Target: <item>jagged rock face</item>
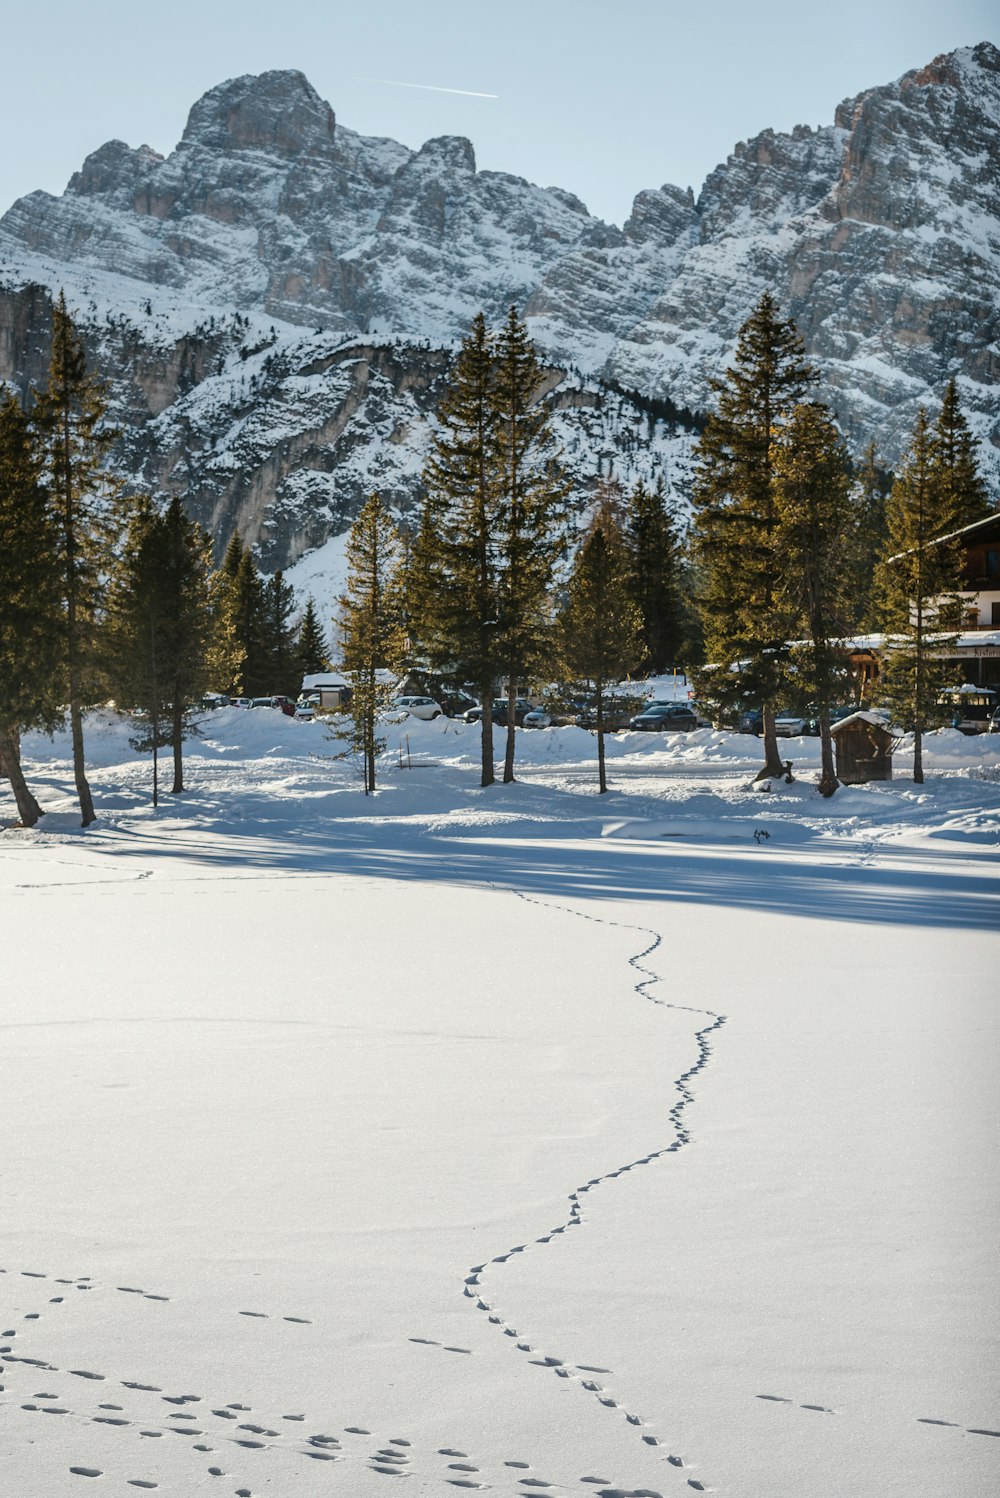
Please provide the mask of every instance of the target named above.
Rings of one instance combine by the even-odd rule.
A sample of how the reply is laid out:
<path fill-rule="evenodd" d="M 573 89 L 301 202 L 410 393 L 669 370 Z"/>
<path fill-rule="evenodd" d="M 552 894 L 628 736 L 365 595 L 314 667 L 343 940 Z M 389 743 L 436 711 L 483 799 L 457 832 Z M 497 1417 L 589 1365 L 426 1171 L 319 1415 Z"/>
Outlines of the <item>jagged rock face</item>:
<path fill-rule="evenodd" d="M 666 291 L 618 342 L 606 368 L 626 384 L 686 392 L 688 405 L 710 401 L 710 381 L 729 354 L 740 322 L 762 291 L 769 288 L 796 322 L 823 377 L 824 393 L 856 448 L 874 439 L 887 463 L 903 449 L 921 403 L 933 408 L 949 375 L 957 374 L 963 400 L 985 444 L 984 456 L 994 475 L 1000 473 L 1000 351 L 1000 51 L 986 43 L 956 53 L 839 106 L 835 125 L 814 132 L 800 127 L 788 137 L 765 133 L 736 151 L 707 181 L 698 203 L 699 232 Z"/>
<path fill-rule="evenodd" d="M 154 492 L 181 493 L 190 512 L 215 536 L 219 557 L 234 529 L 256 548 L 265 569 L 291 566 L 303 555 L 346 530 L 372 488 L 377 489 L 403 520 L 416 520 L 424 462 L 435 431 L 435 411 L 445 391 L 453 356 L 445 351 L 405 345 L 342 344 L 328 334 L 315 334 L 265 347 L 202 381 L 150 422 L 129 432 L 118 465 Z M 551 370 L 544 385 L 565 469 L 581 509 L 586 505 L 598 474 L 612 468 L 626 486 L 637 479 L 681 478 L 689 468 L 693 434 L 655 422 L 629 399 Z"/>
<path fill-rule="evenodd" d="M 821 389 L 857 449 L 874 439 L 884 464 L 899 457 L 920 403 L 933 407 L 953 373 L 993 474 L 1000 475 L 1000 51 L 982 43 L 841 104 L 833 125 L 757 135 L 711 173 L 698 198 L 669 184 L 640 192 L 623 230 L 599 222 L 573 194 L 496 172 L 479 172 L 469 141 L 445 136 L 416 150 L 346 130 L 299 72 L 273 72 L 223 83 L 194 105 L 181 142 L 168 157 L 113 140 L 89 156 L 60 199 L 34 192 L 0 219 L 0 375 L 24 388 L 45 378 L 49 294 L 64 286 L 95 365 L 111 380 L 115 418 L 125 431 L 120 464 L 136 481 L 178 489 L 217 532 L 238 523 L 276 565 L 333 532 L 380 474 L 408 504 L 430 432 L 440 349 L 464 334 L 477 310 L 498 321 L 512 302 L 524 309 L 537 342 L 556 364 L 703 409 L 745 318 L 766 288 L 795 319 L 822 377 Z M 627 461 L 632 417 L 620 428 L 579 439 L 580 474 Z M 304 327 L 323 344 L 323 368 L 302 374 Z M 568 437 L 582 407 L 569 395 Z"/>
<path fill-rule="evenodd" d="M 232 80 L 213 89 L 193 107 L 180 144 L 168 158 L 114 141 L 92 154 L 59 200 L 38 192 L 16 203 L 2 221 L 2 237 L 65 265 L 111 269 L 141 281 L 183 290 L 200 305 L 233 305 L 299 324 L 319 324 L 353 334 L 380 330 L 450 339 L 481 307 L 500 315 L 511 298 L 521 301 L 559 254 L 582 243 L 621 237 L 593 219 L 572 195 L 497 173 L 477 173 L 472 145 L 461 137 L 431 140 L 417 153 L 389 140 L 364 138 L 336 124 L 333 112 L 299 72 L 273 72 Z"/>

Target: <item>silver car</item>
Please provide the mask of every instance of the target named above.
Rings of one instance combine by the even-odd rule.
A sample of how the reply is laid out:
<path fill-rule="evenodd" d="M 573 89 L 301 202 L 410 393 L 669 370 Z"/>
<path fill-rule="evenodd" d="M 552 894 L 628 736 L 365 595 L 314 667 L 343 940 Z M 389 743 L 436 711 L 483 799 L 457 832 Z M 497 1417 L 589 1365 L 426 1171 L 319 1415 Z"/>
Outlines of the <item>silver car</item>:
<path fill-rule="evenodd" d="M 405 696 L 394 699 L 392 706 L 393 711 L 403 711 L 418 719 L 425 720 L 432 720 L 442 715 L 443 710 L 439 703 L 428 697 L 418 696 Z"/>

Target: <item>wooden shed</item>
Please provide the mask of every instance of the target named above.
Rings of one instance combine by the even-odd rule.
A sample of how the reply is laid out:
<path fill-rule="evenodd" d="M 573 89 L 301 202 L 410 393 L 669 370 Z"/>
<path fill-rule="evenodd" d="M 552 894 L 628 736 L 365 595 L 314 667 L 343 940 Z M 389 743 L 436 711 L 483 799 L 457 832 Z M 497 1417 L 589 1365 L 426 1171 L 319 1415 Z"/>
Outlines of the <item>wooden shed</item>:
<path fill-rule="evenodd" d="M 893 735 L 886 723 L 876 714 L 861 710 L 837 722 L 830 731 L 836 747 L 836 771 L 838 779 L 844 784 L 855 784 L 892 779 L 892 761 Z"/>

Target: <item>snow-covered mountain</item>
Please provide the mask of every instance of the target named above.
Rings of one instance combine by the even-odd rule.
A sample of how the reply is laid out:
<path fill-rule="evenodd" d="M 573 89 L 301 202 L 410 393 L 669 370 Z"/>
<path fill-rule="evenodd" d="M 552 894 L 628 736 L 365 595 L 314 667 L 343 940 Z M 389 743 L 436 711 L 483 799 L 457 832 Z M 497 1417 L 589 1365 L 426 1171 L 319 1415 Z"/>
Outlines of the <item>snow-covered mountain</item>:
<path fill-rule="evenodd" d="M 461 137 L 430 140 L 418 151 L 346 130 L 300 72 L 272 72 L 222 83 L 197 101 L 178 147 L 167 157 L 113 140 L 89 156 L 60 198 L 36 191 L 0 218 L 0 375 L 21 385 L 44 378 L 49 298 L 60 287 L 84 327 L 92 358 L 109 379 L 124 437 L 118 461 L 136 480 L 181 492 L 221 539 L 238 523 L 269 565 L 287 563 L 344 528 L 364 492 L 378 483 L 404 511 L 412 500 L 449 354 L 479 308 L 498 320 L 512 301 L 527 312 L 533 335 L 557 368 L 551 381 L 574 476 L 584 488 L 600 469 L 683 478 L 690 433 L 652 422 L 648 409 L 608 390 L 608 382 L 703 409 L 741 323 L 766 286 L 797 321 L 847 435 L 857 447 L 874 438 L 886 464 L 896 459 L 921 402 L 931 406 L 954 373 L 992 473 L 1000 473 L 1000 51 L 984 42 L 842 104 L 832 125 L 757 136 L 711 173 L 698 197 L 671 186 L 640 192 L 622 230 L 598 221 L 573 194 L 476 168 L 472 145 Z"/>

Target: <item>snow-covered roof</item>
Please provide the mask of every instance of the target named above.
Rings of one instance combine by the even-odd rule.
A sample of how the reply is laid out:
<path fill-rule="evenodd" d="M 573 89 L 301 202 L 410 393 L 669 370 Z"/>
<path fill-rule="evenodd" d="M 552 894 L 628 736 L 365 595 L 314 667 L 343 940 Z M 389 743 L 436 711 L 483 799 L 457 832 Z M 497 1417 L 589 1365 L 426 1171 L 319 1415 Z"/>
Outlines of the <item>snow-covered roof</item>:
<path fill-rule="evenodd" d="M 839 720 L 831 726 L 831 733 L 835 735 L 849 725 L 859 722 L 865 723 L 891 733 L 891 730 L 883 717 L 876 713 L 865 710 L 859 710 Z"/>

